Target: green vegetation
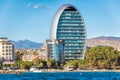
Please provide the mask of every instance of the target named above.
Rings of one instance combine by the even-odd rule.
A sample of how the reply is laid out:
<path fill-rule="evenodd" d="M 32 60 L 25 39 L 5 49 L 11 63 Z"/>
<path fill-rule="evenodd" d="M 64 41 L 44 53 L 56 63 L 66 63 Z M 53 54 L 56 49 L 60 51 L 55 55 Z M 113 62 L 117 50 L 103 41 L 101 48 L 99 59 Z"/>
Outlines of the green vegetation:
<path fill-rule="evenodd" d="M 47 66 L 50 68 L 55 68 L 53 67 L 58 66 L 56 61 L 53 59 L 51 59 L 47 61 Z"/>
<path fill-rule="evenodd" d="M 18 51 L 17 50 L 14 54 L 14 59 L 17 60 L 22 60 L 22 52 Z"/>
<path fill-rule="evenodd" d="M 53 59 L 51 59 L 47 61 L 39 59 L 35 59 L 37 60 L 29 61 L 17 61 L 15 62 L 16 66 L 20 68 L 21 69 L 25 70 L 26 69 L 30 69 L 30 67 L 35 66 L 33 67 L 42 68 L 47 68 L 45 67 L 52 68 L 56 68 L 58 66 L 57 62 Z"/>
<path fill-rule="evenodd" d="M 28 61 L 19 61 L 18 64 L 21 69 L 30 69 L 31 65 L 32 67 L 32 62 Z"/>
<path fill-rule="evenodd" d="M 80 60 L 68 61 L 69 62 L 65 65 L 68 66 L 72 66 L 77 68 L 86 69 L 113 69 L 120 68 L 120 52 L 117 50 L 113 49 L 113 47 L 101 46 L 96 46 L 98 47 L 94 47 L 89 50 L 86 50 L 86 56 L 84 60 Z"/>
<path fill-rule="evenodd" d="M 29 61 L 16 61 L 15 65 L 16 63 L 17 65 L 16 66 L 21 69 L 26 70 L 24 69 L 29 69 L 33 66 L 37 67 L 38 68 L 42 68 L 46 66 L 46 61 L 38 59 L 39 60 Z"/>
<path fill-rule="evenodd" d="M 22 52 L 19 51 L 15 52 L 15 64 L 10 65 L 11 69 L 12 68 L 16 67 L 14 68 L 26 69 L 30 69 L 30 67 L 34 66 L 38 68 L 61 68 L 70 66 L 71 67 L 82 69 L 120 69 L 120 51 L 116 50 L 112 47 L 104 46 L 98 46 L 94 47 L 90 48 L 92 49 L 86 50 L 86 54 L 85 59 L 81 60 L 74 60 L 68 61 L 65 65 L 64 63 L 60 64 L 53 59 L 47 60 L 49 61 L 42 60 L 38 58 L 37 58 L 32 61 L 22 61 L 22 55 L 25 54 L 26 54 L 26 51 L 25 50 Z M 0 68 L 4 68 L 2 67 L 6 66 L 1 63 L 3 62 L 0 62 Z M 34 55 L 37 55 L 36 52 L 33 52 Z"/>

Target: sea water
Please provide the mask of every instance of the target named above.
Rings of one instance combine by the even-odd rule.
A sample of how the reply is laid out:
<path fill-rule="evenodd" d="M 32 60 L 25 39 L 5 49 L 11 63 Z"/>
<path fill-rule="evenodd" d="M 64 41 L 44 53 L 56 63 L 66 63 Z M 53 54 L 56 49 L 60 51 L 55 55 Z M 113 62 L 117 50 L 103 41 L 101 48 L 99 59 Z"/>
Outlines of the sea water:
<path fill-rule="evenodd" d="M 0 74 L 0 80 L 120 80 L 120 72 L 43 72 L 37 73 L 29 72 L 25 72 L 27 73 L 17 74 Z"/>

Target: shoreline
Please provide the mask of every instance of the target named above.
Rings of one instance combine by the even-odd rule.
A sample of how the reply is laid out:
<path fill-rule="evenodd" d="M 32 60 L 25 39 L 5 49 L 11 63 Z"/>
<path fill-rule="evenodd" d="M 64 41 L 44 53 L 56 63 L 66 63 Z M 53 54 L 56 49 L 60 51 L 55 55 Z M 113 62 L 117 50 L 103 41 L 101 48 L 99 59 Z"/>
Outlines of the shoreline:
<path fill-rule="evenodd" d="M 42 70 L 40 73 L 43 72 L 41 73 L 46 72 L 120 72 L 120 70 L 77 70 L 69 71 L 56 69 L 48 69 L 46 70 Z M 32 71 L 20 70 L 10 70 L 12 71 L 6 70 L 0 70 L 0 74 L 21 74 L 27 72 L 32 72 Z M 33 73 L 37 73 L 35 72 L 33 70 Z M 39 71 L 37 72 L 39 73 Z"/>
<path fill-rule="evenodd" d="M 0 74 L 20 74 L 26 72 L 25 70 L 10 70 L 12 71 L 6 70 L 0 70 Z"/>

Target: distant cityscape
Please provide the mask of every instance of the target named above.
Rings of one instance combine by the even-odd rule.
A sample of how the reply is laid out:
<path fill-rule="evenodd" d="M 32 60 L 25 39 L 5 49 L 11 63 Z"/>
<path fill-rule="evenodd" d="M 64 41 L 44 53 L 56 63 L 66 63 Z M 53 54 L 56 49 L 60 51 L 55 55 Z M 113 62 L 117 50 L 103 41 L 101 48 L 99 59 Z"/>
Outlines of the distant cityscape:
<path fill-rule="evenodd" d="M 23 40 L 17 41 L 18 42 L 14 43 L 16 41 L 11 41 L 11 43 L 9 40 L 7 44 L 10 42 L 11 45 L 6 45 L 7 38 L 2 38 L 1 41 L 4 40 L 6 40 L 3 42 L 5 42 L 3 47 L 6 46 L 4 47 L 9 46 L 11 46 L 11 48 L 10 48 L 9 47 L 7 51 L 9 51 L 9 48 L 10 49 L 11 52 L 12 51 L 14 48 L 14 53 L 19 53 L 17 52 L 24 53 L 26 51 L 27 54 L 23 54 L 21 60 L 26 61 L 31 61 L 35 59 L 46 59 L 46 52 L 47 54 L 46 49 L 46 47 L 44 43 L 40 43 L 33 42 L 29 40 L 25 40 L 21 41 Z M 87 49 L 91 49 L 89 48 L 96 46 L 101 46 L 99 45 L 104 46 L 111 46 L 116 49 L 119 50 L 120 50 L 119 43 L 120 45 L 120 38 L 118 37 L 106 37 L 102 36 L 104 37 L 97 37 L 89 39 L 87 39 L 86 43 Z M 13 54 L 13 52 L 8 53 L 10 52 L 8 52 L 4 52 L 5 54 L 3 55 L 5 55 L 7 54 L 5 53 L 12 54 L 10 57 L 14 58 L 12 57 L 14 57 Z M 11 63 L 15 62 L 12 60 L 14 59 L 9 60 L 11 61 Z M 36 44 L 40 46 L 35 47 L 37 46 L 33 46 Z M 19 44 L 24 44 L 25 46 L 21 46 L 21 45 Z M 4 58 L 0 58 L 1 62 L 3 59 Z M 34 53 L 38 54 L 36 55 L 32 54 Z M 17 45 L 13 47 L 13 44 L 15 45 Z M 2 47 L 0 50 L 2 51 Z M 41 44 L 41 46 L 39 45 Z M 26 45 L 28 45 L 27 47 Z M 5 51 L 7 50 L 3 50 Z M 29 45 L 30 44 L 30 47 Z M 19 46 L 20 45 L 20 48 Z M 2 57 L 2 54 L 1 55 Z"/>
<path fill-rule="evenodd" d="M 17 66 L 19 65 L 13 65 L 17 62 L 15 61 L 28 61 L 33 62 L 31 61 L 42 60 L 47 61 L 54 60 L 57 62 L 54 66 L 57 64 L 60 66 L 62 64 L 64 64 L 69 61 L 79 60 L 82 59 L 82 61 L 85 57 L 85 53 L 86 49 L 90 49 L 91 47 L 98 46 L 111 46 L 115 49 L 120 50 L 119 46 L 120 44 L 120 38 L 110 37 L 99 37 L 90 39 L 86 39 L 86 30 L 83 19 L 81 15 L 77 9 L 72 5 L 68 4 L 65 4 L 59 9 L 54 18 L 52 24 L 50 32 L 50 38 L 45 41 L 45 43 L 38 43 L 27 40 L 21 40 L 16 42 L 11 40 L 9 40 L 5 37 L 1 37 L 0 40 L 0 62 L 7 67 L 11 65 Z M 30 65 L 36 65 L 37 63 L 35 64 L 34 62 Z M 49 65 L 48 63 L 48 67 L 50 67 Z M 23 66 L 20 68 L 24 68 Z M 40 64 L 39 67 L 41 66 Z M 45 63 L 44 65 L 46 65 Z M 2 69 L 2 66 L 1 67 Z"/>
<path fill-rule="evenodd" d="M 120 80 L 120 22 L 120 0 L 0 0 L 0 80 Z"/>

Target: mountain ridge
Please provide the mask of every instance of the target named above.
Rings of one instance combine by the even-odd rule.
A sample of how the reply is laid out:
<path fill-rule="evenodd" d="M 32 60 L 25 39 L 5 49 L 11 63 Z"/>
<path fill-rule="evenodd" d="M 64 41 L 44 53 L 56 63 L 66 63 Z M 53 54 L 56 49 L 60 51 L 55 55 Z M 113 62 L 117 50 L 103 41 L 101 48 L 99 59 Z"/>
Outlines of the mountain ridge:
<path fill-rule="evenodd" d="M 16 49 L 21 49 L 25 48 L 28 49 L 32 49 L 41 48 L 43 44 L 43 43 L 34 42 L 27 39 L 23 40 L 19 40 L 17 41 L 9 40 L 14 43 Z"/>
<path fill-rule="evenodd" d="M 98 37 L 87 39 L 86 44 L 88 47 L 101 46 L 111 46 L 116 49 L 120 50 L 120 37 L 109 37 L 101 36 L 103 37 Z"/>
<path fill-rule="evenodd" d="M 116 37 L 110 36 L 108 37 L 102 36 L 98 37 L 90 38 L 88 39 L 103 39 L 116 40 L 120 40 L 120 37 Z"/>
<path fill-rule="evenodd" d="M 115 37 L 111 36 L 109 37 L 102 36 L 98 37 L 88 38 L 86 42 L 86 46 L 88 47 L 101 46 L 111 46 L 115 48 L 115 49 L 119 49 L 120 51 L 120 37 Z M 41 48 L 44 43 L 40 43 L 31 41 L 27 39 L 23 40 L 19 40 L 17 41 L 9 40 L 12 41 L 14 44 L 16 49 L 20 49 L 25 48 L 30 49 Z"/>

